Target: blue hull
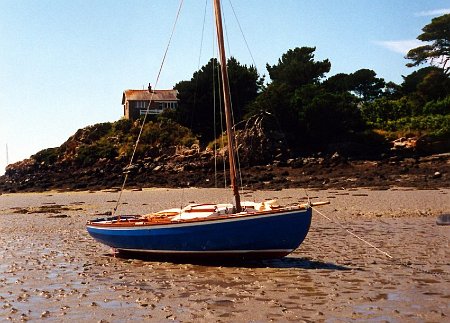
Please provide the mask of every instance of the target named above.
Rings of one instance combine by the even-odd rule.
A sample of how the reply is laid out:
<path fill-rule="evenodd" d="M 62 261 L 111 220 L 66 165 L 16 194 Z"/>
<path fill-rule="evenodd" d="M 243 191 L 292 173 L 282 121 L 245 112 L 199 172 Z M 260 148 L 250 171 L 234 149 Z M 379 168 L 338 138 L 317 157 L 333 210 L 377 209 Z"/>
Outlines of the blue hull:
<path fill-rule="evenodd" d="M 306 237 L 311 223 L 312 212 L 310 208 L 303 210 L 291 210 L 277 213 L 202 221 L 146 226 L 127 226 L 123 227 L 100 225 L 101 220 L 91 222 L 87 227 L 89 234 L 98 241 L 119 251 L 172 255 L 180 254 L 189 255 L 254 255 L 260 257 L 284 256 L 296 249 Z"/>

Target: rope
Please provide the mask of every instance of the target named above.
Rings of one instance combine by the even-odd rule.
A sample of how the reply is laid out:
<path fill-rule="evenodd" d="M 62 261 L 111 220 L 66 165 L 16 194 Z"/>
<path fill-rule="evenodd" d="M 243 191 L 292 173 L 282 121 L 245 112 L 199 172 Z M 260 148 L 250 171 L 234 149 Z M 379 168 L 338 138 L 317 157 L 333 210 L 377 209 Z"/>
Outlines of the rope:
<path fill-rule="evenodd" d="M 425 273 L 433 275 L 437 277 L 448 276 L 449 272 L 436 273 L 428 270 L 415 267 L 409 262 L 404 262 L 399 259 L 394 258 L 393 256 L 386 252 L 375 246 L 371 243 L 356 234 L 345 227 L 343 225 L 327 216 L 316 208 L 315 207 L 311 207 L 313 210 L 331 222 L 338 225 L 342 229 L 356 238 L 361 241 L 368 245 L 377 251 L 381 253 L 387 257 L 395 264 Z"/>
<path fill-rule="evenodd" d="M 237 175 L 239 183 L 239 187 L 242 194 L 243 190 L 243 181 L 240 162 L 239 149 L 238 150 L 239 143 L 237 142 L 237 138 L 236 133 L 234 137 L 236 151 L 234 152 L 228 151 L 228 154 L 234 153 L 236 157 Z M 229 41 L 227 24 L 226 21 L 226 15 L 223 15 L 223 19 L 225 34 L 225 38 L 227 46 L 227 52 L 231 54 L 231 49 Z M 235 120 L 233 104 L 232 99 L 230 103 L 231 105 L 231 111 L 232 123 L 234 130 L 236 125 Z M 230 98 L 231 98 L 231 92 L 230 81 L 228 78 L 228 86 Z M 225 66 L 228 72 L 228 62 L 229 61 L 225 62 Z M 222 12 L 223 10 L 223 5 L 221 2 Z M 226 173 L 225 167 L 223 172 Z M 225 179 L 225 187 L 227 186 Z M 232 5 L 230 1 L 231 7 Z M 235 17 L 237 19 L 236 14 Z M 233 10 L 234 13 L 234 7 Z M 226 178 L 226 176 L 223 177 Z M 239 25 L 239 20 L 238 23 Z M 242 33 L 242 28 L 241 31 Z"/>
<path fill-rule="evenodd" d="M 256 64 L 252 54 L 252 52 L 249 46 L 246 38 L 242 28 L 240 22 L 234 9 L 234 7 L 231 0 L 229 2 L 233 12 L 235 18 L 239 28 L 244 41 L 248 51 L 253 63 L 253 65 L 256 69 Z"/>
<path fill-rule="evenodd" d="M 119 195 L 118 199 L 112 213 L 113 216 L 117 212 L 122 196 L 123 192 L 125 188 L 131 166 L 132 166 L 137 149 L 143 130 L 147 117 L 149 113 L 152 100 L 153 100 L 154 92 L 152 92 L 150 100 L 147 106 L 146 112 L 136 141 L 130 161 L 127 167 L 126 166 L 127 171 L 124 178 Z M 155 90 L 159 82 L 160 77 L 165 61 L 175 30 L 184 0 L 180 0 L 180 2 L 175 20 L 172 29 L 165 51 L 163 56 L 157 76 L 155 83 Z"/>
<path fill-rule="evenodd" d="M 389 258 L 392 259 L 394 258 L 391 255 L 384 251 L 378 248 L 371 243 L 362 238 L 353 232 L 346 228 L 338 222 L 335 221 L 330 218 L 318 210 L 317 208 L 313 207 L 312 208 L 312 209 L 330 221 L 338 225 L 344 230 L 348 233 L 365 243 L 379 252 L 383 254 Z"/>
<path fill-rule="evenodd" d="M 221 147 L 225 147 L 225 136 L 223 136 L 224 132 L 224 117 L 222 108 L 223 104 L 223 100 L 221 88 L 220 89 L 221 83 L 221 78 L 219 61 L 218 56 L 218 48 L 215 47 L 217 35 L 213 31 L 213 55 L 217 59 L 212 63 L 217 62 L 217 65 L 213 66 L 213 82 L 214 104 L 213 102 L 214 108 L 214 127 L 216 127 L 216 111 L 219 111 L 220 120 L 219 125 L 220 123 L 220 129 L 221 133 L 220 138 Z M 223 176 L 224 184 L 224 188 L 228 187 L 227 186 L 226 165 L 225 155 L 222 159 Z M 214 151 L 215 155 L 215 183 L 217 183 L 217 168 L 216 164 L 217 160 L 216 155 L 217 157 L 217 150 L 215 147 Z M 215 82 L 217 76 L 217 83 L 219 88 L 218 95 L 218 108 L 216 104 L 217 102 L 216 95 L 216 87 Z M 217 68 L 217 72 L 215 75 L 214 72 Z M 217 138 L 217 136 L 215 133 L 214 137 Z"/>
<path fill-rule="evenodd" d="M 200 63 L 202 54 L 203 46 L 204 34 L 206 21 L 207 5 L 208 0 L 205 0 L 205 5 L 203 19 L 202 29 L 201 36 L 199 53 L 197 65 L 197 71 L 200 70 Z M 199 78 L 199 74 L 197 73 L 195 88 L 194 97 L 194 101 L 192 110 L 190 118 L 190 123 L 191 129 L 192 129 L 194 122 L 194 114 L 196 109 Z"/>

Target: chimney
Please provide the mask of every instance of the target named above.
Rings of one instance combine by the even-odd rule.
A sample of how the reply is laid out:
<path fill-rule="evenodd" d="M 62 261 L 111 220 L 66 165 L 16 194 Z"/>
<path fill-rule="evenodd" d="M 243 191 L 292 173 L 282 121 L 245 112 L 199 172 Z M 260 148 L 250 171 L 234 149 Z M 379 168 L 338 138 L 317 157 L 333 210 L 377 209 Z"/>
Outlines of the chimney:
<path fill-rule="evenodd" d="M 150 82 L 148 85 L 148 90 L 151 94 L 152 91 L 152 88 Z"/>

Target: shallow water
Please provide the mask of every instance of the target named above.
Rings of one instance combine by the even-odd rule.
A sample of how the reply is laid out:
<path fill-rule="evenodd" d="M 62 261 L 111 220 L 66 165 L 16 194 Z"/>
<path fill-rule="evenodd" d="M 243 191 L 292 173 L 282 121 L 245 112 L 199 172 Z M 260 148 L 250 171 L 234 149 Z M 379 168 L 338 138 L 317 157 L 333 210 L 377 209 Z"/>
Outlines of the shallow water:
<path fill-rule="evenodd" d="M 86 220 L 109 211 L 114 207 L 117 194 L 104 192 L 25 194 L 0 195 L 0 284 L 0 320 L 25 321 L 55 321 L 116 322 L 144 320 L 189 322 L 193 321 L 258 322 L 277 321 L 378 322 L 382 321 L 403 322 L 446 321 L 450 313 L 450 264 L 449 253 L 450 227 L 436 226 L 436 215 L 450 208 L 447 190 L 423 191 L 361 191 L 319 191 L 308 194 L 322 201 L 330 197 L 333 204 L 320 208 L 321 212 L 339 220 L 345 227 L 394 257 L 392 261 L 316 213 L 308 236 L 299 249 L 284 259 L 222 264 L 187 264 L 115 258 L 109 249 L 91 240 L 84 227 Z M 150 212 L 175 205 L 179 206 L 208 197 L 208 202 L 215 202 L 228 193 L 222 190 L 153 190 L 138 192 L 126 192 L 121 210 L 127 213 Z M 278 197 L 282 202 L 291 202 L 306 195 L 301 189 L 253 193 L 248 191 L 245 198 L 258 199 L 265 193 L 268 198 Z M 40 214 L 42 207 L 50 205 L 62 206 L 59 214 L 57 207 Z"/>

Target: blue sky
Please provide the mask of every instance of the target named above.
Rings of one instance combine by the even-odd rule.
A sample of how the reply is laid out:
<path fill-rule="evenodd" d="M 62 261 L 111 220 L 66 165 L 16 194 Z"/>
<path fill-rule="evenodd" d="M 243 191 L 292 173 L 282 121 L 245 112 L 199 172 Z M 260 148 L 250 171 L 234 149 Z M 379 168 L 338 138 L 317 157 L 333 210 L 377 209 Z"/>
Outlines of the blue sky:
<path fill-rule="evenodd" d="M 95 123 L 119 120 L 122 115 L 121 96 L 124 89 L 139 89 L 150 83 L 154 84 L 179 4 L 178 0 L 117 1 L 111 0 L 73 0 L 69 1 L 47 0 L 0 0 L 0 138 L 0 175 L 6 166 L 6 145 L 8 145 L 8 159 L 10 163 L 27 158 L 41 149 L 58 146 L 78 129 Z M 234 56 L 243 64 L 256 64 L 260 74 L 267 74 L 265 63 L 273 65 L 287 50 L 303 46 L 316 47 L 316 60 L 330 59 L 332 66 L 329 76 L 338 73 L 350 73 L 362 68 L 374 69 L 378 76 L 397 83 L 413 71 L 405 66 L 404 56 L 407 50 L 418 45 L 416 38 L 432 18 L 450 12 L 449 0 L 345 0 L 223 0 L 229 54 Z M 200 53 L 201 34 L 206 0 L 185 0 L 157 89 L 172 88 L 178 81 L 190 79 L 193 73 L 215 55 L 210 1 L 208 1 L 203 45 Z M 234 15 L 233 7 L 251 52 L 247 49 Z"/>

